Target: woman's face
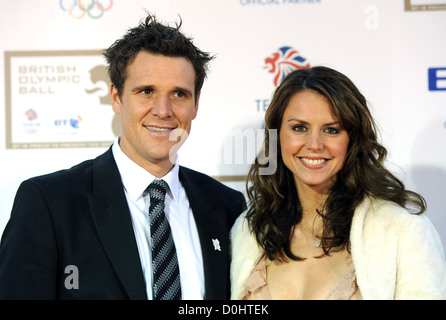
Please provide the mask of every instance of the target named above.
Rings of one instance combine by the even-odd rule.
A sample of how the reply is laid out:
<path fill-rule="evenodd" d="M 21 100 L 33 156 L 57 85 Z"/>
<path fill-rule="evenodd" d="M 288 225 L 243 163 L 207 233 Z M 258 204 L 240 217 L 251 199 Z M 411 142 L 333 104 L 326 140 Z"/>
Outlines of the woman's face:
<path fill-rule="evenodd" d="M 312 90 L 305 90 L 297 93 L 292 97 L 283 115 L 280 131 L 280 141 L 282 158 L 286 167 L 293 173 L 296 185 L 298 190 L 309 187 L 320 192 L 327 192 L 332 186 L 338 173 L 342 168 L 346 158 L 349 141 L 348 133 L 342 130 L 338 121 L 333 114 L 329 102 L 320 94 Z"/>

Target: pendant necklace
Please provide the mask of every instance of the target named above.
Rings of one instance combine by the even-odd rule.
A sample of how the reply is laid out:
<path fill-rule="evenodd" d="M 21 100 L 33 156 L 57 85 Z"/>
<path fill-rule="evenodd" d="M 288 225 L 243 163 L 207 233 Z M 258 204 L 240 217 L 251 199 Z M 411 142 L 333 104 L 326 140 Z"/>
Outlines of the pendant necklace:
<path fill-rule="evenodd" d="M 321 245 L 321 240 L 316 238 L 311 235 L 307 233 L 301 224 L 299 224 L 299 226 L 304 234 L 309 238 L 313 240 L 315 247 L 320 247 Z"/>

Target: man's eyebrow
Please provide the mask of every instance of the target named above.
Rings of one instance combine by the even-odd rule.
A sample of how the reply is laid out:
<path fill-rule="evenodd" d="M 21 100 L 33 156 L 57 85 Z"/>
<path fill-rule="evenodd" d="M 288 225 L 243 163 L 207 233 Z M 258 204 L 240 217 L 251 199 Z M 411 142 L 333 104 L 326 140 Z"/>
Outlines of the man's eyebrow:
<path fill-rule="evenodd" d="M 138 92 L 143 90 L 152 89 L 153 89 L 157 86 L 155 85 L 139 85 L 141 86 L 137 86 L 131 89 L 132 92 Z M 182 91 L 192 96 L 193 95 L 193 91 L 186 88 L 185 87 L 177 86 L 178 87 L 174 87 L 173 92 L 180 91 Z"/>
<path fill-rule="evenodd" d="M 192 96 L 193 95 L 193 91 L 183 87 L 179 87 L 179 86 L 175 88 L 174 91 L 182 91 Z"/>
<path fill-rule="evenodd" d="M 132 92 L 138 92 L 143 90 L 152 89 L 155 87 L 152 85 L 139 85 L 141 86 L 137 86 L 131 89 Z"/>

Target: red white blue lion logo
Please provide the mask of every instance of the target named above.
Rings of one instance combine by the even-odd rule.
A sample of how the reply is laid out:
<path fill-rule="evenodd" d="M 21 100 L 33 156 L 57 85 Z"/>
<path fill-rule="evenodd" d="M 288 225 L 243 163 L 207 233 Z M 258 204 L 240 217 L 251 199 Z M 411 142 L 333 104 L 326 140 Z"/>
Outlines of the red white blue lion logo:
<path fill-rule="evenodd" d="M 299 52 L 291 47 L 284 46 L 280 48 L 269 57 L 265 59 L 265 69 L 269 68 L 268 72 L 274 74 L 274 85 L 277 87 L 284 77 L 291 72 L 297 69 L 305 69 L 310 67 L 310 64 L 308 63 L 306 58 L 299 54 Z"/>

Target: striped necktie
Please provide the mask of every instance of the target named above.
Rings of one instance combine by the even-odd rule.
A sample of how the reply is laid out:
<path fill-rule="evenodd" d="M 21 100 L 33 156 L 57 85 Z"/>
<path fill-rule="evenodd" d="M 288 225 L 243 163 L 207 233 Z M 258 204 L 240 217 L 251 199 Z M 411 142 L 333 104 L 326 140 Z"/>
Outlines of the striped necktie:
<path fill-rule="evenodd" d="M 175 247 L 169 223 L 164 213 L 164 203 L 165 195 L 168 189 L 167 183 L 163 180 L 154 180 L 147 189 L 150 197 L 150 203 L 149 214 L 151 237 L 152 260 L 153 280 L 153 300 L 181 300 L 181 287 L 178 261 Z"/>

